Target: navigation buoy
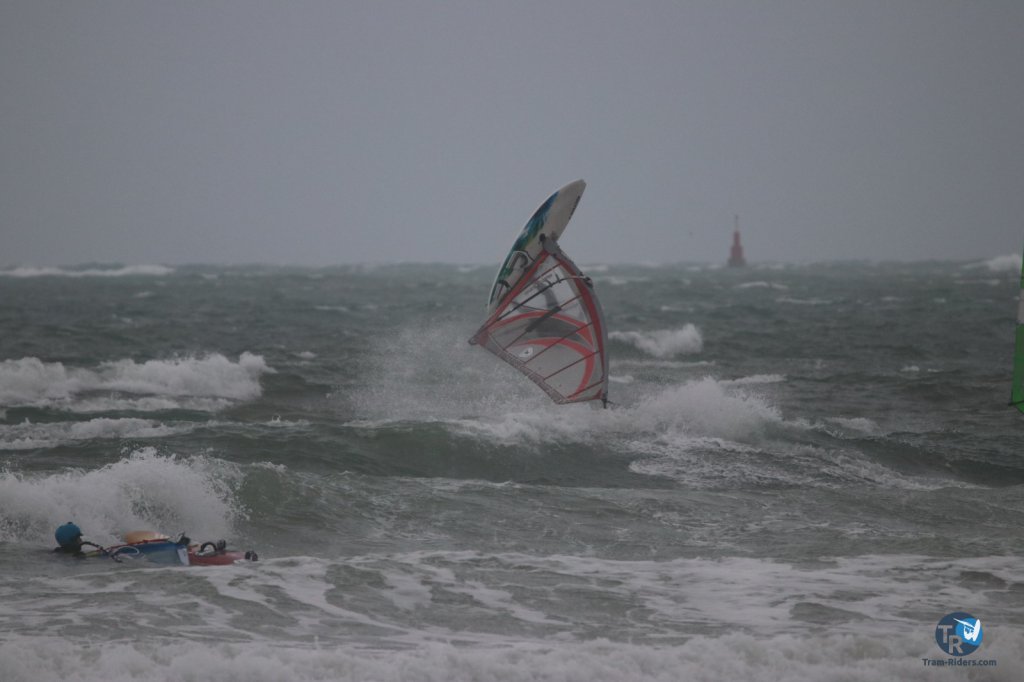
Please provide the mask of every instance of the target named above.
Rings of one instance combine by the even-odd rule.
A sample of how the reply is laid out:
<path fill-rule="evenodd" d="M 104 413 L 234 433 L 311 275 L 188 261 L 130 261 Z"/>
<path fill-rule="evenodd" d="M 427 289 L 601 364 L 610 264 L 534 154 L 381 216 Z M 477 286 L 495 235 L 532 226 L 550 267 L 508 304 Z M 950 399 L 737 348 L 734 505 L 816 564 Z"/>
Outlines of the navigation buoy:
<path fill-rule="evenodd" d="M 735 218 L 735 226 L 728 264 L 731 267 L 741 267 L 747 265 L 743 253 L 743 248 L 740 241 L 738 214 Z"/>

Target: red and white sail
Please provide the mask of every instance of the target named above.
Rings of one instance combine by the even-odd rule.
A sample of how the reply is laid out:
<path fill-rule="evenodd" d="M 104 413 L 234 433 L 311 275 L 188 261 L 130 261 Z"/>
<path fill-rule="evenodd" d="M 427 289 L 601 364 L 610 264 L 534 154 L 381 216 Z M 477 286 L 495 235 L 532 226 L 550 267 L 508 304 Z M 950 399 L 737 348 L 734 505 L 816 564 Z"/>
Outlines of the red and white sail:
<path fill-rule="evenodd" d="M 599 400 L 607 404 L 608 369 L 606 350 L 606 331 L 602 311 L 591 282 L 558 246 L 554 239 L 543 239 L 543 248 L 515 282 L 509 283 L 508 293 L 501 298 L 486 321 L 470 340 L 470 344 L 479 344 L 527 376 L 559 404 Z"/>

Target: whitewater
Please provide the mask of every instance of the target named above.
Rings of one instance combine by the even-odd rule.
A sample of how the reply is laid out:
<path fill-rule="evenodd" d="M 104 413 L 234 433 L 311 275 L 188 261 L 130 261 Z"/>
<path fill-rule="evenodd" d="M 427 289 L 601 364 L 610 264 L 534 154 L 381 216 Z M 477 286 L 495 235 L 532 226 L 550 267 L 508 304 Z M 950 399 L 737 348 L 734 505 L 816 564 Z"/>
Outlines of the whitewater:
<path fill-rule="evenodd" d="M 467 341 L 481 322 L 494 268 L 416 264 L 319 268 L 133 265 L 7 268 L 0 280 L 0 681 L 65 680 L 580 680 L 1020 680 L 1024 669 L 1024 418 L 1007 406 L 1021 258 L 1000 255 L 986 262 L 844 263 L 739 267 L 579 265 L 592 276 L 609 324 L 610 410 L 554 405 L 534 384 Z M 149 529 L 258 550 L 261 560 L 228 567 L 171 567 L 54 555 L 53 529 L 71 520 L 99 544 L 116 544 L 126 531 Z M 948 657 L 935 641 L 939 619 L 959 610 L 984 621 L 983 644 L 967 658 L 991 663 L 952 670 L 923 663 Z"/>

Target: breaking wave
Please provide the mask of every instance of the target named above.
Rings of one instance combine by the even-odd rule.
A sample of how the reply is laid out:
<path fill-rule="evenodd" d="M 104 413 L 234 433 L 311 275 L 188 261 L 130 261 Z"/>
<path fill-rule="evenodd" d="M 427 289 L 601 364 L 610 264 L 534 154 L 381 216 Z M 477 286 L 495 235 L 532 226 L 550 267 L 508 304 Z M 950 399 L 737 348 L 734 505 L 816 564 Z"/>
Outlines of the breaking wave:
<path fill-rule="evenodd" d="M 81 412 L 115 409 L 136 409 L 146 411 L 183 407 L 211 410 L 226 406 L 232 401 L 245 401 L 257 398 L 261 394 L 260 375 L 275 371 L 267 366 L 262 356 L 243 352 L 236 363 L 217 353 L 199 357 L 191 356 L 166 360 L 151 360 L 140 363 L 130 359 L 105 362 L 92 369 L 67 367 L 62 362 L 46 362 L 34 357 L 0 362 L 0 407 L 26 406 L 55 408 Z"/>
<path fill-rule="evenodd" d="M 624 332 L 614 331 L 609 334 L 609 339 L 629 344 L 642 351 L 656 358 L 665 359 L 681 354 L 691 354 L 700 353 L 703 348 L 703 338 L 698 328 L 692 324 L 686 324 L 683 328 L 675 329 L 647 331 L 642 332 L 634 331 L 628 331 Z"/>
<path fill-rule="evenodd" d="M 26 473 L 0 472 L 0 541 L 52 544 L 53 528 L 70 520 L 79 525 L 88 539 L 105 544 L 119 541 L 124 532 L 141 529 L 153 529 L 171 533 L 184 530 L 214 536 L 228 536 L 233 521 L 244 514 L 231 499 L 232 489 L 242 476 L 238 469 L 225 461 L 204 457 L 179 458 L 159 455 L 153 447 L 138 449 L 123 460 L 89 471 L 69 470 L 49 475 Z"/>
<path fill-rule="evenodd" d="M 651 440 L 713 438 L 741 441 L 755 440 L 767 426 L 784 422 L 778 410 L 762 398 L 747 391 L 731 389 L 729 383 L 708 377 L 664 389 L 643 399 L 633 407 L 621 407 L 606 411 L 593 409 L 586 405 L 567 406 L 556 412 L 547 409 L 523 410 L 503 410 L 492 418 L 482 417 L 446 420 L 458 433 L 482 437 L 488 441 L 507 444 L 565 442 L 582 442 L 618 440 L 631 452 L 644 453 Z"/>
<path fill-rule="evenodd" d="M 27 419 L 20 424 L 8 425 L 0 424 L 0 450 L 22 450 L 54 447 L 65 443 L 98 439 L 157 438 L 187 433 L 193 429 L 192 425 L 181 425 L 171 426 L 150 420 L 134 418 L 97 418 L 86 421 L 51 423 L 32 423 Z"/>
<path fill-rule="evenodd" d="M 166 276 L 175 272 L 174 268 L 161 265 L 133 265 L 116 268 L 105 268 L 71 269 L 55 267 L 40 267 L 26 266 L 18 267 L 8 270 L 0 270 L 0 276 L 6 276 L 20 278 L 42 277 L 46 276 L 61 277 L 112 277 L 135 276 Z"/>
<path fill-rule="evenodd" d="M 1006 272 L 1013 273 L 1020 272 L 1022 267 L 1022 256 L 1019 254 L 1009 254 L 994 257 L 988 260 L 966 266 L 972 268 L 985 268 L 992 272 Z"/>
<path fill-rule="evenodd" d="M 770 289 L 774 290 L 785 291 L 789 289 L 789 287 L 779 283 L 763 281 L 756 281 L 752 282 L 748 282 L 739 284 L 734 287 L 736 289 Z"/>

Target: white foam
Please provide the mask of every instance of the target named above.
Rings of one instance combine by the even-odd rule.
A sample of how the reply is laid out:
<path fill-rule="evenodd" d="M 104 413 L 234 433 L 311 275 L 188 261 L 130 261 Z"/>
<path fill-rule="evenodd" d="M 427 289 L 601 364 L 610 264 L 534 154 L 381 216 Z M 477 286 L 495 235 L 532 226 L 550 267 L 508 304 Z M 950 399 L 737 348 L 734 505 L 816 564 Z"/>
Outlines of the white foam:
<path fill-rule="evenodd" d="M 213 354 L 202 357 L 191 357 L 169 360 L 151 360 L 140 364 L 128 359 L 101 364 L 98 373 L 105 389 L 139 394 L 212 397 L 239 400 L 251 400 L 262 394 L 258 379 L 261 374 L 272 371 L 261 356 L 243 351 L 236 364 L 220 354 Z"/>
<path fill-rule="evenodd" d="M 828 299 L 813 298 L 809 299 L 802 299 L 791 297 L 781 297 L 775 300 L 780 303 L 786 303 L 796 305 L 809 305 L 813 306 L 818 305 L 829 305 L 833 302 Z"/>
<path fill-rule="evenodd" d="M 565 628 L 569 622 L 602 624 L 619 635 L 643 641 L 675 640 L 705 633 L 708 625 L 718 632 L 740 630 L 768 635 L 791 634 L 811 635 L 816 621 L 805 619 L 807 611 L 830 616 L 829 633 L 871 636 L 901 634 L 919 628 L 926 636 L 934 633 L 936 615 L 948 612 L 950 605 L 969 603 L 988 612 L 993 620 L 1010 615 L 1012 607 L 1005 605 L 1002 591 L 979 595 L 962 581 L 964 572 L 988 575 L 1006 585 L 1020 580 L 1021 573 L 1012 556 L 992 556 L 936 561 L 933 557 L 910 555 L 867 555 L 821 559 L 808 566 L 751 557 L 685 558 L 666 561 L 614 560 L 591 556 L 502 554 L 485 556 L 476 552 L 414 552 L 395 556 L 355 558 L 351 562 L 361 569 L 381 572 L 386 582 L 417 583 L 418 605 L 440 610 L 439 594 L 464 594 L 488 611 L 508 615 L 525 624 L 560 625 Z M 631 622 L 609 623 L 605 618 L 608 608 L 628 608 L 637 614 Z M 522 589 L 515 595 L 494 587 L 508 585 L 510 571 L 522 576 L 510 583 Z M 579 599 L 588 592 L 598 599 Z M 545 631 L 537 628 L 524 628 L 525 632 Z M 932 580 L 919 579 L 926 573 Z"/>
<path fill-rule="evenodd" d="M 742 440 L 755 439 L 767 424 L 782 422 L 779 413 L 762 398 L 743 390 L 728 390 L 726 385 L 710 377 L 665 388 L 630 407 L 617 407 L 611 410 L 595 410 L 586 405 L 567 405 L 555 412 L 542 406 L 538 410 L 507 409 L 492 418 L 454 419 L 447 422 L 458 432 L 485 438 L 489 441 L 512 444 L 555 442 L 586 442 L 616 440 L 631 452 L 646 453 L 645 443 L 667 441 L 675 445 L 702 437 Z"/>
<path fill-rule="evenodd" d="M 986 261 L 970 264 L 965 268 L 983 268 L 989 271 L 994 272 L 1019 273 L 1022 268 L 1022 254 L 1007 254 L 994 257 Z"/>
<path fill-rule="evenodd" d="M 1019 562 L 1011 556 L 937 560 L 931 556 L 885 555 L 825 558 L 809 566 L 745 557 L 621 561 L 572 555 L 485 554 L 463 551 L 355 557 L 339 561 L 302 557 L 208 571 L 183 569 L 146 582 L 140 572 L 104 581 L 96 575 L 46 582 L 49 599 L 13 597 L 0 602 L 0 618 L 32 622 L 32 630 L 9 632 L 0 640 L 0 678 L 5 682 L 171 680 L 247 681 L 306 680 L 555 681 L 571 682 L 769 680 L 841 682 L 937 679 L 942 676 L 920 659 L 945 658 L 933 639 L 938 618 L 965 603 L 988 624 L 982 648 L 971 657 L 999 661 L 984 679 L 1017 680 L 1024 676 L 1024 631 L 1014 626 L 1016 613 L 1005 589 L 977 590 L 963 584 L 964 573 L 984 574 L 1009 585 L 1020 581 Z M 98 614 L 108 628 L 113 615 L 133 603 L 141 607 L 130 622 L 147 626 L 114 639 L 86 628 Z M 123 595 L 110 604 L 94 595 Z M 74 607 L 89 605 L 87 618 Z"/>
<path fill-rule="evenodd" d="M 741 390 L 726 390 L 729 386 L 708 376 L 700 380 L 669 388 L 641 402 L 636 409 L 639 417 L 648 423 L 652 431 L 659 431 L 667 426 L 681 427 L 689 432 L 704 436 L 711 436 L 733 440 L 749 440 L 759 435 L 768 424 L 781 423 L 781 414 L 763 398 L 753 393 Z"/>
<path fill-rule="evenodd" d="M 880 436 L 885 434 L 878 424 L 872 420 L 867 418 L 847 418 L 835 417 L 825 420 L 829 423 L 837 425 L 845 429 L 872 436 Z"/>
<path fill-rule="evenodd" d="M 195 426 L 191 424 L 180 424 L 169 426 L 156 421 L 133 418 L 98 418 L 79 422 L 31 423 L 27 418 L 23 423 L 12 425 L 0 425 L 0 450 L 17 450 L 55 447 L 62 444 L 77 441 L 99 439 L 132 439 L 160 438 L 190 432 Z"/>
<path fill-rule="evenodd" d="M 694 361 L 666 360 L 656 360 L 623 358 L 625 359 L 613 359 L 612 363 L 614 367 L 631 367 L 641 369 L 682 369 L 702 367 L 710 367 L 716 365 L 715 361 L 704 360 Z"/>
<path fill-rule="evenodd" d="M 593 428 L 603 442 L 613 441 L 626 452 L 638 457 L 629 466 L 634 473 L 667 478 L 698 487 L 775 482 L 784 484 L 829 487 L 853 482 L 908 489 L 932 489 L 948 485 L 948 481 L 903 476 L 848 449 L 801 445 L 783 434 L 788 431 L 823 431 L 839 439 L 881 435 L 883 430 L 870 420 L 861 418 L 835 418 L 821 424 L 811 424 L 801 419 L 785 419 L 769 400 L 755 392 L 757 386 L 782 380 L 781 375 L 760 375 L 733 382 L 707 378 L 668 388 L 628 410 L 615 410 L 616 417 L 606 425 L 601 419 L 580 428 Z M 501 422 L 507 431 L 495 430 L 489 437 L 527 438 L 541 434 L 549 438 L 558 433 L 558 426 L 516 431 L 509 429 L 511 417 Z"/>
<path fill-rule="evenodd" d="M 151 397 L 79 396 L 75 395 L 73 400 L 65 401 L 50 405 L 40 404 L 74 413 L 84 414 L 117 411 L 146 412 L 155 412 L 180 409 L 204 412 L 216 412 L 230 407 L 235 402 L 224 398 L 205 398 L 185 396 L 169 397 Z"/>
<path fill-rule="evenodd" d="M 217 353 L 201 356 L 190 356 L 166 360 L 151 360 L 141 363 L 128 359 L 102 363 L 93 369 L 69 368 L 59 362 L 46 362 L 34 357 L 0 362 L 0 406 L 36 406 L 55 407 L 76 411 L 119 408 L 125 393 L 151 400 L 132 398 L 128 405 L 135 409 L 166 409 L 179 406 L 181 398 L 198 400 L 200 405 L 214 408 L 223 406 L 224 401 L 242 401 L 254 399 L 262 393 L 258 378 L 264 373 L 273 373 L 261 356 L 243 352 L 236 363 Z"/>
<path fill-rule="evenodd" d="M 697 327 L 692 324 L 687 324 L 683 327 L 678 329 L 643 331 L 614 331 L 609 334 L 609 339 L 623 342 L 632 345 L 638 349 L 654 357 L 664 359 L 670 358 L 680 354 L 691 354 L 700 353 L 703 348 L 703 338 Z"/>
<path fill-rule="evenodd" d="M 784 291 L 789 289 L 789 287 L 782 284 L 764 281 L 755 281 L 738 284 L 733 288 L 737 289 L 751 289 L 760 288 Z"/>
<path fill-rule="evenodd" d="M 0 270 L 0 276 L 24 278 L 49 276 L 54 277 L 113 277 L 136 276 L 166 276 L 175 272 L 174 268 L 161 265 L 132 265 L 115 268 L 104 268 L 72 269 L 53 267 L 39 267 L 25 266 L 14 268 L 10 270 Z"/>
<path fill-rule="evenodd" d="M 429 607 L 432 601 L 432 587 L 415 575 L 394 571 L 384 575 L 384 580 L 390 589 L 385 593 L 395 606 L 404 611 L 412 611 L 416 609 Z"/>
<path fill-rule="evenodd" d="M 773 374 L 760 374 L 742 377 L 732 380 L 721 381 L 725 385 L 741 385 L 764 384 L 780 383 L 786 380 L 785 375 Z"/>
<path fill-rule="evenodd" d="M 264 423 L 265 426 L 272 428 L 284 429 L 285 428 L 305 428 L 310 426 L 310 421 L 302 419 L 298 420 L 283 420 L 279 415 L 275 415 L 272 419 Z"/>
<path fill-rule="evenodd" d="M 62 363 L 44 363 L 37 358 L 30 357 L 19 360 L 6 360 L 0 363 L 0 405 L 10 406 L 15 405 L 30 405 L 66 399 L 81 386 L 80 380 L 67 371 Z"/>
<path fill-rule="evenodd" d="M 607 283 L 612 286 L 621 286 L 634 283 L 641 283 L 650 281 L 650 277 L 640 276 L 603 275 L 605 276 L 594 277 L 595 281 L 601 284 Z"/>
<path fill-rule="evenodd" d="M 121 682 L 187 680 L 214 682 L 322 682 L 338 680 L 364 680 L 376 682 L 624 682 L 719 682 L 723 680 L 784 680 L 788 682 L 874 682 L 897 679 L 912 682 L 938 679 L 935 670 L 922 667 L 922 657 L 939 657 L 920 634 L 888 633 L 884 636 L 818 634 L 810 637 L 790 635 L 760 636 L 739 632 L 716 637 L 696 637 L 680 646 L 635 645 L 599 639 L 581 642 L 516 642 L 470 647 L 438 642 L 401 650 L 377 650 L 356 646 L 324 646 L 257 642 L 214 643 L 199 641 L 147 642 L 108 642 L 101 647 L 52 637 L 15 636 L 0 645 L 0 674 L 6 682 L 36 682 L 43 680 Z M 1024 672 L 1016 647 L 1024 646 L 1024 636 L 1009 633 L 986 649 L 986 655 L 997 659 L 1000 667 L 987 670 L 1000 680 L 1020 679 Z M 963 677 L 954 671 L 943 670 L 950 677 Z"/>
<path fill-rule="evenodd" d="M 73 521 L 81 527 L 87 539 L 107 544 L 119 541 L 123 532 L 140 529 L 152 529 L 170 533 L 183 531 L 216 537 L 229 536 L 232 522 L 243 513 L 231 500 L 231 488 L 242 477 L 238 469 L 224 461 L 201 457 L 182 458 L 158 455 L 155 449 L 148 447 L 134 452 L 126 458 L 92 471 L 69 470 L 53 475 L 20 474 L 7 471 L 0 472 L 0 541 L 16 541 L 52 545 L 53 529 L 64 522 Z"/>

